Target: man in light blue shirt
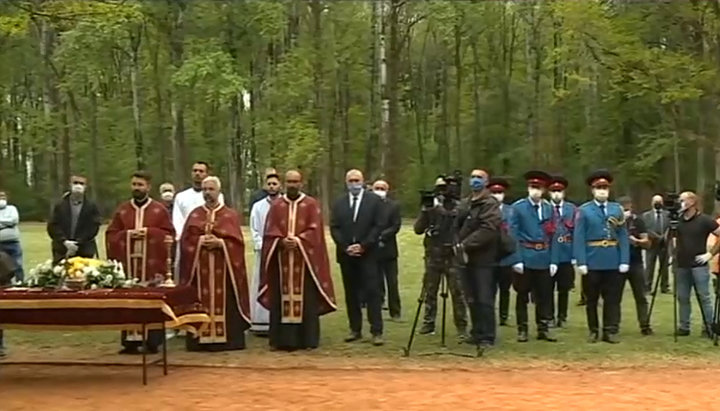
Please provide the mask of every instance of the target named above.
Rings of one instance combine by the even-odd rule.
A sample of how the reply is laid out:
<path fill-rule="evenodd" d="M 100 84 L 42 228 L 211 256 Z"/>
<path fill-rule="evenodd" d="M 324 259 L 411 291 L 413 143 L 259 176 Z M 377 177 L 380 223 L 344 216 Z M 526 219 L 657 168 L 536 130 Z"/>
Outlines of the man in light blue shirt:
<path fill-rule="evenodd" d="M 17 282 L 23 281 L 24 277 L 22 254 L 22 250 L 20 241 L 19 220 L 19 214 L 15 206 L 8 204 L 8 197 L 6 192 L 0 190 L 0 250 L 6 253 L 12 258 L 15 263 L 15 273 L 14 277 Z"/>

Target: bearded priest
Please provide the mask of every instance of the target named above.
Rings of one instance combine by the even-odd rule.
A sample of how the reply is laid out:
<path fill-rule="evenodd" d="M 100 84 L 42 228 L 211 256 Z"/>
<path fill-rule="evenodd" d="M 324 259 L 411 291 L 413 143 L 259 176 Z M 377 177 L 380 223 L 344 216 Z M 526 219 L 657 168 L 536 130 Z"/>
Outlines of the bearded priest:
<path fill-rule="evenodd" d="M 196 337 L 188 335 L 186 342 L 187 349 L 191 351 L 220 351 L 245 349 L 244 331 L 249 328 L 250 323 L 248 290 L 244 257 L 244 243 L 238 214 L 220 201 L 221 182 L 217 177 L 211 176 L 203 180 L 201 186 L 205 204 L 196 208 L 190 213 L 183 229 L 180 245 L 180 279 L 182 284 L 189 284 L 197 290 L 198 297 L 208 312 L 211 320 L 209 326 Z"/>
<path fill-rule="evenodd" d="M 269 343 L 272 349 L 293 351 L 292 350 L 317 348 L 319 344 L 320 327 L 319 316 L 336 311 L 336 305 L 326 245 L 320 205 L 315 199 L 301 192 L 302 178 L 300 172 L 292 170 L 285 174 L 285 195 L 280 199 L 273 202 L 268 213 L 263 240 L 262 260 L 263 264 L 260 283 L 259 302 L 270 311 Z"/>
<path fill-rule="evenodd" d="M 121 262 L 129 278 L 137 278 L 140 282 L 153 281 L 158 275 L 161 282 L 167 271 L 167 240 L 172 241 L 175 234 L 170 216 L 162 203 L 152 200 L 149 196 L 151 185 L 151 175 L 143 171 L 136 171 L 131 178 L 132 199 L 120 205 L 115 212 L 111 222 L 106 231 L 106 243 L 107 257 Z M 123 348 L 121 354 L 138 354 L 142 339 L 138 331 L 123 331 L 121 337 Z M 154 330 L 148 332 L 147 348 L 149 352 L 155 353 L 162 342 L 162 331 Z"/>

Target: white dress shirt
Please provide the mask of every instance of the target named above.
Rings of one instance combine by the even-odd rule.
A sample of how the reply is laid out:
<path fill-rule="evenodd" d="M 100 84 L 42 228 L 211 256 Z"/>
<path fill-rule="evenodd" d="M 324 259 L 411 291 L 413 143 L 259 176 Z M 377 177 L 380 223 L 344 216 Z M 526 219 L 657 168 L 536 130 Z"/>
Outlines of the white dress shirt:
<path fill-rule="evenodd" d="M 175 196 L 174 202 L 172 219 L 176 234 L 176 239 L 180 240 L 183 229 L 188 216 L 194 209 L 205 204 L 205 199 L 204 201 L 202 190 L 197 191 L 191 187 L 179 193 Z M 221 192 L 218 199 L 219 204 L 224 204 L 224 197 Z"/>

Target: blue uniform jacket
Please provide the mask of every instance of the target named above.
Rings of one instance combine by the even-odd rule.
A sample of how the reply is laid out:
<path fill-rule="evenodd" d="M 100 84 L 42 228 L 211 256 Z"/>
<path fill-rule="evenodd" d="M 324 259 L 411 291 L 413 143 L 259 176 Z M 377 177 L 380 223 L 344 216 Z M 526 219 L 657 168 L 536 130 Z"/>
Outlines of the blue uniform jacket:
<path fill-rule="evenodd" d="M 616 227 L 608 224 L 608 218 L 612 216 L 619 221 L 623 221 L 623 210 L 619 204 L 614 202 L 606 202 L 606 216 L 595 201 L 590 201 L 581 206 L 576 216 L 574 231 L 574 255 L 578 266 L 586 265 L 589 270 L 617 270 L 620 264 L 629 264 L 629 241 L 627 229 L 624 223 Z M 617 240 L 617 245 L 609 247 L 597 246 L 592 246 L 587 243 L 601 240 Z"/>
<path fill-rule="evenodd" d="M 553 237 L 553 241 L 551 247 L 551 263 L 557 265 L 564 263 L 570 263 L 573 258 L 573 232 L 577 207 L 574 204 L 564 201 L 561 207 L 561 215 L 558 215 L 554 203 L 551 203 L 553 211 L 553 215 L 555 226 L 555 233 Z"/>
<path fill-rule="evenodd" d="M 545 227 L 552 220 L 552 206 L 545 200 L 541 201 L 542 211 L 542 220 L 539 220 L 537 212 L 529 198 L 525 198 L 517 201 L 512 205 L 513 210 L 511 216 L 511 233 L 518 242 L 518 249 L 516 262 L 522 262 L 526 268 L 541 270 L 542 269 L 548 269 L 550 262 L 550 250 L 549 245 L 551 238 L 548 234 Z M 541 249 L 529 248 L 525 243 L 544 243 L 549 246 Z"/>
<path fill-rule="evenodd" d="M 513 207 L 510 205 L 502 203 L 501 205 L 502 219 L 502 229 L 507 231 L 507 232 L 512 238 L 513 234 L 511 232 L 510 223 L 511 225 L 511 218 L 513 211 Z M 516 252 L 507 256 L 500 260 L 499 265 L 504 267 L 511 266 L 517 263 L 519 258 L 518 255 L 518 250 Z"/>

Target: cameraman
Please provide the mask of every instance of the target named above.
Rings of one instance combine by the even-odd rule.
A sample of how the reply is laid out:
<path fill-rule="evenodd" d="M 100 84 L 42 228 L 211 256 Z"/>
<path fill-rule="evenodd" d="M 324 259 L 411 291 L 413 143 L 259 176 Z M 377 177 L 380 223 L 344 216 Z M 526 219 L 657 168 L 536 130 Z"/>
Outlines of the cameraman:
<path fill-rule="evenodd" d="M 426 273 L 424 278 L 425 298 L 425 315 L 420 334 L 429 334 L 435 332 L 435 322 L 437 310 L 437 296 L 441 279 L 444 275 L 452 300 L 454 321 L 457 331 L 458 339 L 463 340 L 467 335 L 467 310 L 454 263 L 453 244 L 454 235 L 453 226 L 457 215 L 458 199 L 448 194 L 448 183 L 444 177 L 438 177 L 435 183 L 433 205 L 423 205 L 420 215 L 414 225 L 414 232 L 419 235 L 424 234 L 425 260 Z"/>
<path fill-rule="evenodd" d="M 706 245 L 707 238 L 710 233 L 720 236 L 720 225 L 709 216 L 701 213 L 699 200 L 695 192 L 687 191 L 679 195 L 680 203 L 680 214 L 677 232 L 676 265 L 677 284 L 676 282 L 680 322 L 678 332 L 679 336 L 690 336 L 691 292 L 693 286 L 699 298 L 705 324 L 704 335 L 710 335 L 711 325 L 713 318 L 713 307 L 709 287 L 710 277 L 708 263 L 720 250 L 720 241 L 716 241 L 709 251 Z"/>
<path fill-rule="evenodd" d="M 470 310 L 472 324 L 471 335 L 471 342 L 485 348 L 494 345 L 496 336 L 495 299 L 495 280 L 493 270 L 498 261 L 502 215 L 498 201 L 491 196 L 487 188 L 489 176 L 486 171 L 476 169 L 471 172 L 470 183 L 473 193 L 460 204 L 456 222 L 457 236 L 456 253 L 465 261 L 463 276 L 465 287 L 465 294 Z"/>

